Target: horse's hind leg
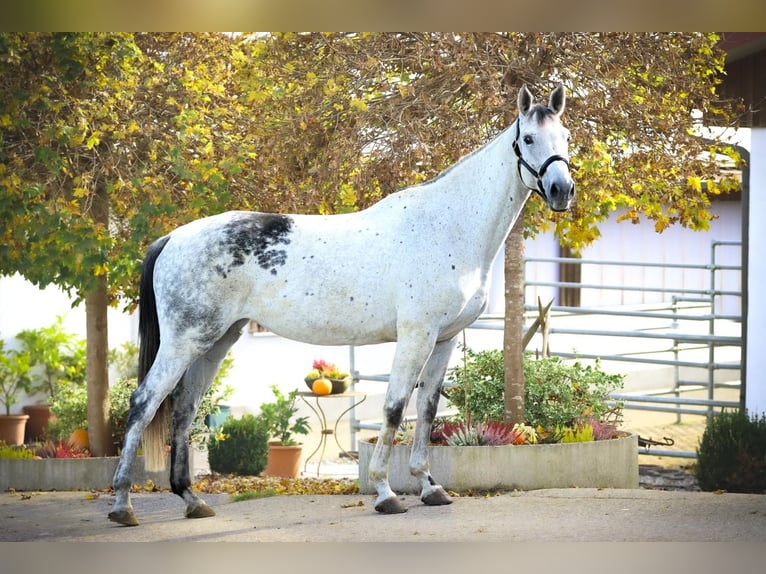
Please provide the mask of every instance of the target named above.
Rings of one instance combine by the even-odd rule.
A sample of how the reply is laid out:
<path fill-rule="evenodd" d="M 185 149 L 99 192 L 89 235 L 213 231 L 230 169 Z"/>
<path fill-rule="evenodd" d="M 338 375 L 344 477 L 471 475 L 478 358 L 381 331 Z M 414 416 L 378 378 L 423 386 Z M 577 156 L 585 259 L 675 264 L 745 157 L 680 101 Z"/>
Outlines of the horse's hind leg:
<path fill-rule="evenodd" d="M 214 510 L 196 495 L 191 488 L 191 474 L 189 466 L 189 434 L 202 397 L 209 388 L 227 352 L 240 336 L 240 332 L 246 321 L 242 320 L 232 325 L 223 337 L 217 341 L 211 349 L 201 357 L 193 362 L 184 375 L 173 396 L 173 428 L 171 440 L 171 459 L 170 482 L 172 491 L 183 499 L 187 505 L 185 516 L 189 518 L 202 518 L 216 515 Z"/>
<path fill-rule="evenodd" d="M 111 521 L 128 526 L 139 525 L 130 501 L 131 473 L 142 434 L 153 418 L 163 400 L 167 397 L 183 374 L 188 364 L 188 358 L 179 355 L 166 356 L 161 349 L 152 367 L 143 381 L 131 397 L 131 407 L 127 422 L 123 448 L 113 480 L 113 486 L 115 493 L 115 502 L 108 516 Z"/>
<path fill-rule="evenodd" d="M 422 373 L 418 387 L 417 408 L 418 416 L 410 461 L 410 472 L 421 482 L 421 500 L 428 505 L 440 505 L 449 504 L 453 501 L 441 485 L 437 484 L 430 473 L 427 448 L 429 443 L 432 426 L 438 406 L 441 386 L 451 354 L 455 347 L 457 338 L 437 343 Z"/>

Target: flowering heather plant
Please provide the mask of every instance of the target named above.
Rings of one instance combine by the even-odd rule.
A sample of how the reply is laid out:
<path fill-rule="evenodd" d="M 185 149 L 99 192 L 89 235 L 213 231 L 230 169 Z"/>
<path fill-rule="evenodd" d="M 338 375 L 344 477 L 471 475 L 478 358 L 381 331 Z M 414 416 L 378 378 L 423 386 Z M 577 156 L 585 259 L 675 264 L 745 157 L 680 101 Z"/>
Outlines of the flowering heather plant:
<path fill-rule="evenodd" d="M 91 456 L 89 451 L 84 449 L 79 449 L 72 446 L 63 441 L 53 442 L 55 441 L 48 441 L 38 446 L 35 454 L 41 458 L 87 458 Z"/>
<path fill-rule="evenodd" d="M 603 440 L 607 440 L 615 438 L 619 435 L 616 424 L 601 421 L 597 419 L 591 418 L 586 422 L 593 428 L 593 440 L 598 441 Z"/>
<path fill-rule="evenodd" d="M 520 445 L 536 442 L 536 435 L 534 429 L 521 425 L 513 425 L 500 421 L 492 421 L 470 425 L 464 422 L 445 422 L 432 437 L 433 442 L 453 446 L 487 446 Z"/>

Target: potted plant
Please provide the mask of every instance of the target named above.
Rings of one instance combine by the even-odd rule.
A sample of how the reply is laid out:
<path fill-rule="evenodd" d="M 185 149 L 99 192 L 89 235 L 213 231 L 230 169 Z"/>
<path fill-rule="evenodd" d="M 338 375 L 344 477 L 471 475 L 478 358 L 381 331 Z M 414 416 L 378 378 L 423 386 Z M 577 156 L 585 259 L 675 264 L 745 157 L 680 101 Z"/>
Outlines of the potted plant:
<path fill-rule="evenodd" d="M 86 367 L 86 350 L 85 341 L 65 331 L 62 317 L 58 316 L 53 324 L 47 327 L 21 330 L 16 336 L 30 359 L 30 377 L 29 394 L 39 396 L 37 404 L 25 405 L 22 410 L 31 417 L 27 425 L 27 441 L 47 438 L 48 425 L 53 416 L 51 406 L 52 401 L 65 385 L 84 383 Z"/>
<path fill-rule="evenodd" d="M 296 404 L 298 389 L 292 391 L 285 396 L 275 384 L 271 388 L 276 401 L 261 404 L 260 417 L 264 422 L 272 439 L 269 443 L 268 463 L 265 472 L 266 476 L 275 476 L 293 478 L 298 477 L 302 447 L 293 435 L 307 435 L 311 429 L 306 416 L 296 417 L 298 410 Z"/>
<path fill-rule="evenodd" d="M 429 465 L 434 476 L 446 489 L 516 489 L 529 490 L 542 488 L 589 487 L 638 488 L 638 456 L 636 435 L 617 431 L 622 407 L 609 400 L 609 393 L 622 386 L 622 376 L 604 373 L 599 366 L 585 366 L 578 362 L 568 364 L 556 357 L 547 357 L 537 360 L 530 356 L 525 358 L 525 420 L 523 424 L 511 425 L 502 422 L 504 406 L 504 383 L 502 350 L 476 352 L 467 348 L 465 364 L 450 370 L 445 391 L 449 398 L 449 405 L 457 409 L 457 416 L 434 423 L 429 450 Z M 399 432 L 389 460 L 389 479 L 392 489 L 403 492 L 418 492 L 420 485 L 409 473 L 410 438 L 407 432 Z M 362 440 L 359 444 L 360 492 L 376 492 L 368 476 L 368 468 L 374 446 L 373 441 Z"/>
<path fill-rule="evenodd" d="M 0 443 L 15 445 L 23 444 L 25 427 L 29 416 L 25 414 L 11 414 L 11 407 L 18 402 L 19 392 L 28 391 L 29 383 L 29 354 L 15 350 L 5 350 L 4 341 L 0 338 L 0 401 L 4 406 L 4 414 L 0 415 Z"/>

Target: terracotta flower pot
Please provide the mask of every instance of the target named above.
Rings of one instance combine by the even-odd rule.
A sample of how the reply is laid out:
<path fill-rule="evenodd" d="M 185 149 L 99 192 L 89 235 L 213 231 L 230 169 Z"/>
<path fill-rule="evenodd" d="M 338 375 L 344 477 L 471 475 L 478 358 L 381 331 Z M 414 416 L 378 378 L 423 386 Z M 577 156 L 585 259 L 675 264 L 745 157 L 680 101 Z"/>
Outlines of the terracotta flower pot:
<path fill-rule="evenodd" d="M 45 439 L 47 436 L 48 427 L 49 423 L 54 417 L 50 409 L 50 405 L 46 404 L 40 404 L 38 405 L 27 405 L 22 408 L 23 412 L 30 416 L 26 426 L 25 439 L 26 442 L 32 442 Z"/>
<path fill-rule="evenodd" d="M 9 415 L 0 415 L 0 441 L 10 445 L 19 445 L 24 444 L 24 438 L 25 428 L 30 415 L 24 414 L 13 414 Z"/>
<path fill-rule="evenodd" d="M 269 448 L 267 466 L 264 472 L 266 476 L 276 477 L 295 478 L 299 476 L 302 445 L 285 446 L 270 441 Z"/>

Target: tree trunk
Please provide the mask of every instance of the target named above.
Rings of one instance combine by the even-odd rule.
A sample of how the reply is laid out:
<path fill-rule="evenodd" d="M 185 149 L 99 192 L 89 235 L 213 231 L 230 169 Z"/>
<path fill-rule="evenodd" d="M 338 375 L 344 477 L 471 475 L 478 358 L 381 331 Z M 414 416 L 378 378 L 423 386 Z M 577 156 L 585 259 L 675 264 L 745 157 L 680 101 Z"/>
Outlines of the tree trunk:
<path fill-rule="evenodd" d="M 86 326 L 86 347 L 87 365 L 86 369 L 88 430 L 89 447 L 93 456 L 106 456 L 114 454 L 115 448 L 112 442 L 109 415 L 108 376 L 108 334 L 107 315 L 109 298 L 107 276 L 103 274 L 96 277 L 96 286 L 85 294 Z M 91 208 L 93 220 L 107 229 L 109 220 L 108 194 L 104 186 L 98 186 Z"/>
<path fill-rule="evenodd" d="M 108 378 L 108 363 L 107 359 L 108 343 L 107 315 L 108 301 L 106 277 L 100 277 L 98 289 L 87 294 L 85 298 L 86 314 L 87 367 L 86 371 L 87 391 L 88 436 L 91 454 L 95 456 L 107 456 L 115 453 L 111 438 L 111 431 L 109 419 Z"/>
<path fill-rule="evenodd" d="M 523 212 L 514 225 L 505 243 L 505 307 L 503 352 L 504 356 L 504 375 L 505 385 L 504 400 L 505 420 L 511 424 L 524 423 L 525 417 L 523 363 L 524 348 L 522 341 L 524 319 L 523 262 L 524 243 L 523 236 Z"/>

